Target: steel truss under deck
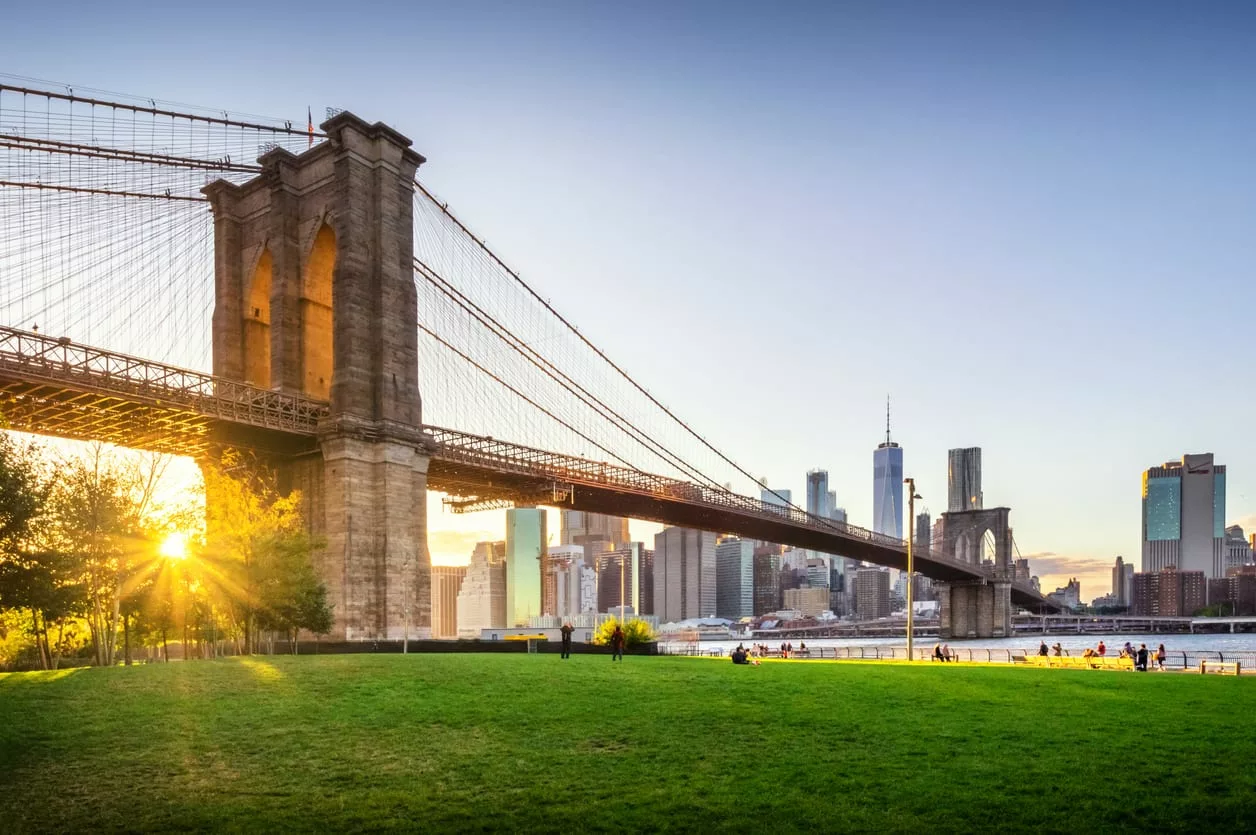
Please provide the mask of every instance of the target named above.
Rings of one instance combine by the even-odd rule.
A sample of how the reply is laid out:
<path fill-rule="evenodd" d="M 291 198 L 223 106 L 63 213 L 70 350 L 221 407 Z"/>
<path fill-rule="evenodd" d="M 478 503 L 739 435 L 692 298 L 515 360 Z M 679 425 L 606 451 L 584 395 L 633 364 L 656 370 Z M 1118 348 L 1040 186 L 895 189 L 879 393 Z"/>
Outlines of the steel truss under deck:
<path fill-rule="evenodd" d="M 319 420 L 327 414 L 327 404 L 219 378 L 199 372 L 74 343 L 69 340 L 0 325 L 0 408 L 9 428 L 83 440 L 100 440 L 130 447 L 195 456 L 214 446 L 229 445 L 265 448 L 273 441 L 279 449 L 311 447 Z M 293 445 L 293 435 L 307 440 Z"/>

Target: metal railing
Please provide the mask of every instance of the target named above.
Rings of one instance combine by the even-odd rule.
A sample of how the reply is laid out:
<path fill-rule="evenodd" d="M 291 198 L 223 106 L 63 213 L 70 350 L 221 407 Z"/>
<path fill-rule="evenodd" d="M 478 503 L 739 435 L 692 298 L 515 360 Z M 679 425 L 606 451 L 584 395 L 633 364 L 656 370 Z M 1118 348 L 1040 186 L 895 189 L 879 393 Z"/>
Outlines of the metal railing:
<path fill-rule="evenodd" d="M 429 426 L 424 429 L 436 443 L 438 454 L 444 460 L 548 480 L 571 481 L 641 493 L 662 499 L 677 500 L 765 518 L 778 519 L 791 525 L 826 534 L 834 534 L 906 552 L 906 541 L 846 523 L 818 517 L 796 508 L 778 505 L 716 487 L 695 484 L 608 463 L 553 452 L 446 428 Z M 986 567 L 916 547 L 915 557 L 958 569 L 976 576 L 988 575 Z"/>
<path fill-rule="evenodd" d="M 906 648 L 902 646 L 874 646 L 818 646 L 802 649 L 796 646 L 789 654 L 790 658 L 801 660 L 817 659 L 838 660 L 907 660 Z M 1239 662 L 1242 671 L 1256 671 L 1256 651 L 1182 650 L 1166 651 L 1165 670 L 1196 670 L 1201 661 Z M 951 662 L 1015 664 L 1019 659 L 1038 655 L 1038 648 L 979 648 L 949 647 Z M 704 647 L 699 643 L 670 643 L 659 641 L 658 654 L 697 657 L 726 657 L 731 651 L 722 647 Z M 935 661 L 933 647 L 915 649 L 912 657 L 919 662 L 946 663 Z M 783 657 L 779 646 L 768 645 L 768 649 L 759 657 L 776 658 Z M 1068 657 L 1081 657 L 1081 651 L 1064 650 L 1062 654 Z M 1154 666 L 1154 650 L 1150 649 L 1149 668 Z M 1110 654 L 1105 657 L 1111 659 L 1117 656 Z M 746 645 L 757 644 L 752 641 Z"/>
<path fill-rule="evenodd" d="M 81 392 L 108 394 L 166 409 L 188 410 L 203 416 L 296 434 L 315 435 L 319 420 L 329 412 L 327 403 L 269 390 L 191 370 L 74 343 L 65 337 L 57 338 L 0 325 L 0 378 L 70 388 Z"/>

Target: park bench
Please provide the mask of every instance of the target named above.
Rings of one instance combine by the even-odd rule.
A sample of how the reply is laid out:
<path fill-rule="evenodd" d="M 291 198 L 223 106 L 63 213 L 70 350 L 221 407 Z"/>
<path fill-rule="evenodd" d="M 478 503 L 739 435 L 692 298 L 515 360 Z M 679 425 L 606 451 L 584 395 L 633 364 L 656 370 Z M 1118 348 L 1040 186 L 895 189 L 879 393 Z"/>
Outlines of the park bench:
<path fill-rule="evenodd" d="M 1206 674 L 1209 672 L 1216 672 L 1223 675 L 1228 673 L 1240 676 L 1241 668 L 1240 662 L 1228 662 L 1212 660 L 1200 660 L 1199 669 L 1200 674 Z"/>
<path fill-rule="evenodd" d="M 1133 669 L 1134 661 L 1130 658 L 1121 658 L 1093 656 L 1089 659 L 1081 656 L 1047 656 L 1032 655 L 1028 656 L 1013 656 L 1014 661 L 1031 666 L 1054 668 L 1113 669 Z"/>

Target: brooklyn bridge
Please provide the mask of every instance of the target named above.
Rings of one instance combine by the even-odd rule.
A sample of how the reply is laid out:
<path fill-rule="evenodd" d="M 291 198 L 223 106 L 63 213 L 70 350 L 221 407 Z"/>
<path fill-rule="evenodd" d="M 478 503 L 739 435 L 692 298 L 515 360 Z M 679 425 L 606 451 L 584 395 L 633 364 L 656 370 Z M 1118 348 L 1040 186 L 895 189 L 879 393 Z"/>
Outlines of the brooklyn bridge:
<path fill-rule="evenodd" d="M 431 619 L 425 494 L 439 489 L 456 512 L 522 504 L 578 509 L 731 534 L 905 570 L 906 542 L 736 492 L 758 488 L 750 472 L 650 393 L 517 273 L 417 178 L 424 159 L 397 129 L 334 111 L 318 127 L 142 101 L 0 83 L 0 412 L 9 429 L 208 459 L 238 448 L 275 475 L 282 489 L 301 489 L 309 525 L 328 541 L 318 566 L 336 613 L 335 636 L 350 640 L 400 637 L 407 618 L 421 628 Z M 1013 609 L 1056 610 L 1015 568 L 1005 513 L 964 522 L 977 538 L 989 532 L 996 542 L 994 560 L 915 548 L 914 569 L 937 581 L 946 635 L 1010 635 Z"/>

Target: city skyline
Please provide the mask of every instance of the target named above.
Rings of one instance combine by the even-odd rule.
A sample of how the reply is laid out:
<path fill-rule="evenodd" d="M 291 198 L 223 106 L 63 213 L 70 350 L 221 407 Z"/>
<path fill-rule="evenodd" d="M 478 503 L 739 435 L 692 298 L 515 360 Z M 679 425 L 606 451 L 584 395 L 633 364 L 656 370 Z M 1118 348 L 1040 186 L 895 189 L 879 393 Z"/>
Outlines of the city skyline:
<path fill-rule="evenodd" d="M 581 328 L 746 467 L 798 492 L 806 469 L 822 464 L 855 525 L 873 527 L 865 453 L 887 387 L 896 397 L 896 433 L 907 451 L 904 469 L 935 508 L 943 503 L 946 449 L 980 443 L 988 459 L 982 490 L 1012 509 L 1018 544 L 1048 589 L 1072 576 L 1097 589 L 1116 554 L 1139 554 L 1139 473 L 1182 452 L 1211 453 L 1229 466 L 1226 523 L 1256 529 L 1256 451 L 1249 442 L 1251 329 L 1219 329 L 1206 346 L 1147 338 L 1149 323 L 1176 321 L 1185 305 L 1249 309 L 1256 295 L 1245 275 L 1247 226 L 1256 180 L 1244 157 L 1254 121 L 1243 82 L 1255 69 L 1243 26 L 1215 11 L 1118 6 L 1060 11 L 987 7 L 979 26 L 939 9 L 799 9 L 792 19 L 733 6 L 717 19 L 676 10 L 667 32 L 651 27 L 648 14 L 557 6 L 527 15 L 501 8 L 486 17 L 450 8 L 426 17 L 418 44 L 381 45 L 365 26 L 348 19 L 331 34 L 261 24 L 243 32 L 231 18 L 193 20 L 185 9 L 120 28 L 126 4 L 76 9 L 63 51 L 22 40 L 9 45 L 5 69 L 43 78 L 294 118 L 340 105 L 399 127 L 429 159 L 423 175 Z M 503 517 L 451 515 L 430 497 L 433 562 L 466 562 L 467 541 L 502 538 Z M 1171 378 L 1227 396 L 1227 408 L 1204 410 L 1181 398 L 1149 408 L 1146 396 Z M 179 36 L 192 22 L 236 59 L 210 75 Z M 732 382 L 731 369 L 760 390 L 735 412 L 695 381 Z M 717 352 L 704 350 L 716 327 L 776 334 L 775 352 L 730 340 Z M 822 387 L 804 356 L 861 356 L 868 345 L 873 361 L 842 362 Z M 36 31 L 47 10 L 25 6 L 9 13 L 14 29 Z M 634 321 L 674 334 L 664 345 L 644 344 Z M 920 302 L 890 316 L 881 287 Z M 1010 336 L 986 349 L 964 335 L 984 329 Z M 505 113 L 513 126 L 508 142 L 482 131 Z M 607 288 L 631 285 L 607 318 Z M 633 540 L 648 541 L 654 526 L 633 523 Z M 962 363 L 967 386 L 955 386 L 951 371 Z M 801 392 L 806 409 L 781 408 Z M 310 55 L 343 55 L 334 67 Z"/>

